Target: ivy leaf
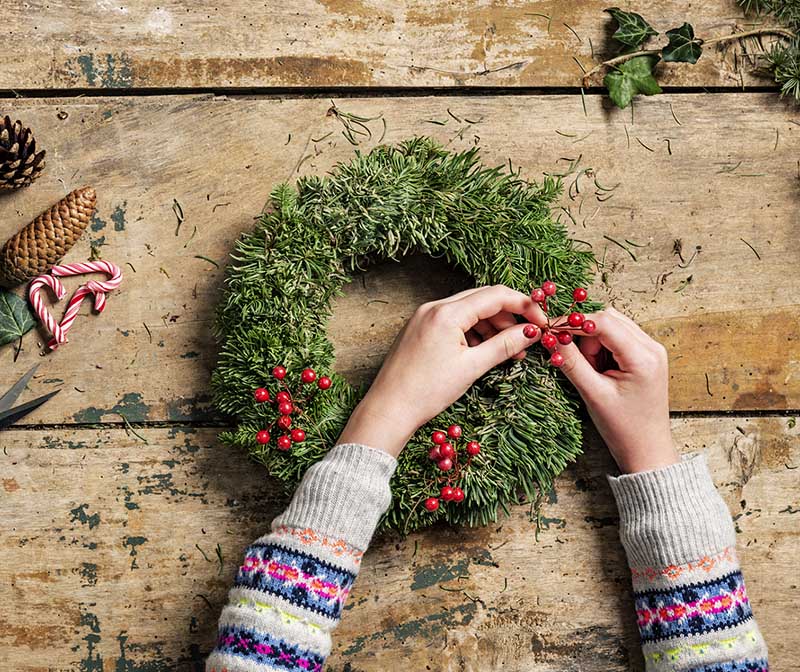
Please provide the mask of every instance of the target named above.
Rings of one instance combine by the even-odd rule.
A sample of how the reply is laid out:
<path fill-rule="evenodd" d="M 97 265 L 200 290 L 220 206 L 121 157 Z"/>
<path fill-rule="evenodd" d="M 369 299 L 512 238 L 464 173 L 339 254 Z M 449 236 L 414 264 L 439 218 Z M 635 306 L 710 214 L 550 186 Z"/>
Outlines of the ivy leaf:
<path fill-rule="evenodd" d="M 13 342 L 32 329 L 35 325 L 35 321 L 24 300 L 12 293 L 5 291 L 0 291 L 0 346 Z"/>
<path fill-rule="evenodd" d="M 635 48 L 639 47 L 648 37 L 658 35 L 658 33 L 639 13 L 627 12 L 615 7 L 604 10 L 608 13 L 618 22 L 618 28 L 612 37 L 619 42 L 627 46 Z"/>
<path fill-rule="evenodd" d="M 662 49 L 662 57 L 665 62 L 687 62 L 692 64 L 696 63 L 702 53 L 701 41 L 695 39 L 693 28 L 690 24 L 685 23 L 679 28 L 668 30 L 666 34 L 669 40 L 669 44 Z"/>
<path fill-rule="evenodd" d="M 659 94 L 661 90 L 653 74 L 653 70 L 659 59 L 655 56 L 638 56 L 616 66 L 604 77 L 604 83 L 608 90 L 610 97 L 617 107 L 622 108 L 627 107 L 635 96 L 640 93 L 646 95 Z"/>

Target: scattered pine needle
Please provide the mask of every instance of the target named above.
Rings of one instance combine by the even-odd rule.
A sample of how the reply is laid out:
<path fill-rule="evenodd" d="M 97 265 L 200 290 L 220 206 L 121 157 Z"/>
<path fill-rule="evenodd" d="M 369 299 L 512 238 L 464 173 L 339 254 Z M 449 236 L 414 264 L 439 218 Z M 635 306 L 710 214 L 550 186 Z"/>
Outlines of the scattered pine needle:
<path fill-rule="evenodd" d="M 760 262 L 761 258 L 759 253 L 749 242 L 742 238 L 740 238 L 740 241 L 747 245 L 755 255 Z"/>
<path fill-rule="evenodd" d="M 541 13 L 530 13 L 530 12 L 525 15 L 531 16 L 535 16 L 547 19 L 547 30 L 548 34 L 550 33 L 552 18 L 551 16 Z"/>
<path fill-rule="evenodd" d="M 580 90 L 584 116 L 588 116 L 586 104 L 585 93 L 583 87 L 581 87 Z"/>
<path fill-rule="evenodd" d="M 678 287 L 673 291 L 676 293 L 680 293 L 691 283 L 693 279 L 693 275 L 690 275 L 680 283 Z"/>
<path fill-rule="evenodd" d="M 583 44 L 583 40 L 575 30 L 568 24 L 564 22 L 561 23 L 578 39 L 578 41 L 582 44 Z"/>
<path fill-rule="evenodd" d="M 577 137 L 577 134 L 567 133 L 561 131 L 557 129 L 554 131 L 559 135 L 564 137 L 573 138 Z"/>
<path fill-rule="evenodd" d="M 583 74 L 586 74 L 587 70 L 586 69 L 582 64 L 577 57 L 573 56 L 573 59 L 577 64 L 581 70 Z"/>
<path fill-rule="evenodd" d="M 639 144 L 647 150 L 651 152 L 655 152 L 655 150 L 647 145 L 637 136 L 635 138 Z"/>
<path fill-rule="evenodd" d="M 676 123 L 680 126 L 682 126 L 682 124 L 677 117 L 674 110 L 671 101 L 669 104 L 671 114 Z"/>
<path fill-rule="evenodd" d="M 195 255 L 194 254 L 195 258 L 200 259 L 206 261 L 211 264 L 217 268 L 219 268 L 219 264 L 214 260 L 209 258 L 209 257 L 202 255 Z"/>
<path fill-rule="evenodd" d="M 183 210 L 181 204 L 176 200 L 178 199 L 173 199 L 173 203 L 172 207 L 173 211 L 176 216 L 177 220 L 177 225 L 175 231 L 176 238 L 179 234 L 181 226 L 185 219 Z"/>
<path fill-rule="evenodd" d="M 669 138 L 664 138 L 665 143 L 666 142 L 668 153 L 670 156 L 672 155 L 671 142 Z"/>
<path fill-rule="evenodd" d="M 218 575 L 222 575 L 224 568 L 224 562 L 223 553 L 221 547 L 219 543 L 217 543 L 215 551 L 219 565 Z"/>
<path fill-rule="evenodd" d="M 125 426 L 125 430 L 126 434 L 132 434 L 143 442 L 144 444 L 149 445 L 149 443 L 147 439 L 136 431 L 132 426 L 125 415 L 121 413 L 117 413 L 123 420 Z"/>
<path fill-rule="evenodd" d="M 627 252 L 631 257 L 635 261 L 639 261 L 638 260 L 634 253 L 625 245 L 621 243 L 615 239 L 609 236 L 604 234 L 604 238 L 610 242 L 611 242 Z"/>
<path fill-rule="evenodd" d="M 205 560 L 205 561 L 210 563 L 212 561 L 211 560 L 207 555 L 203 549 L 196 543 L 195 546 L 201 554 Z"/>

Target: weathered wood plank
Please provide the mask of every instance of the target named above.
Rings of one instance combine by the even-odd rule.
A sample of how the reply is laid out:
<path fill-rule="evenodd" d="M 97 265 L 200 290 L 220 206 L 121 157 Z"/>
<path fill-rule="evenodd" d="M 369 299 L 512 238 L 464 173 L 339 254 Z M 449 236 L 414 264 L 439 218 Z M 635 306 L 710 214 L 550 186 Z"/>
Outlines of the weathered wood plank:
<path fill-rule="evenodd" d="M 642 102 L 631 125 L 629 113 L 608 110 L 599 96 L 588 96 L 586 117 L 579 96 L 353 99 L 340 103 L 344 109 L 369 116 L 385 113 L 387 143 L 425 132 L 458 149 L 479 142 L 488 165 L 510 160 L 532 178 L 546 171 L 564 171 L 572 158 L 593 173 L 567 177 L 563 221 L 605 261 L 594 294 L 633 315 L 671 348 L 673 410 L 800 409 L 800 347 L 796 315 L 797 164 L 800 136 L 794 108 L 777 104 L 769 94 L 661 96 Z M 215 359 L 210 324 L 233 239 L 251 226 L 274 184 L 302 173 L 322 173 L 354 152 L 323 100 L 164 98 L 58 101 L 10 101 L 10 112 L 27 120 L 50 153 L 48 169 L 34 187 L 5 196 L 0 203 L 0 238 L 9 235 L 69 189 L 88 183 L 98 188 L 99 214 L 68 260 L 87 259 L 91 243 L 126 271 L 123 285 L 102 316 L 81 315 L 70 334 L 72 342 L 42 360 L 36 334 L 27 335 L 20 359 L 12 366 L 12 347 L 3 350 L 0 388 L 38 361 L 42 365 L 31 392 L 38 393 L 63 383 L 64 393 L 25 420 L 30 423 L 80 423 L 142 421 L 208 419 L 208 378 Z M 338 370 L 354 379 L 371 374 L 403 320 L 420 301 L 450 293 L 464 280 L 441 268 L 441 262 L 419 261 L 375 268 L 338 303 L 329 331 L 339 354 Z M 173 200 L 180 202 L 187 220 L 177 229 Z M 367 149 L 382 134 L 382 122 L 374 121 L 375 138 L 360 149 Z M 676 239 L 682 240 L 684 264 L 673 251 Z M 478 123 L 455 122 L 446 111 Z M 220 263 L 220 269 L 195 255 L 203 255 Z"/>
<path fill-rule="evenodd" d="M 3 432 L 1 516 L 5 522 L 0 558 L 0 637 L 6 668 L 21 672 L 45 670 L 197 670 L 213 639 L 215 621 L 245 544 L 261 533 L 285 501 L 272 484 L 240 454 L 218 445 L 213 429 L 141 429 L 147 444 L 120 429 Z M 383 538 L 370 551 L 336 639 L 331 671 L 379 672 L 406 660 L 408 669 L 548 671 L 641 669 L 627 573 L 617 537 L 617 515 L 604 476 L 612 464 L 597 439 L 590 438 L 587 454 L 563 474 L 544 508 L 538 543 L 525 505 L 487 529 L 436 529 L 403 539 Z M 708 453 L 716 481 L 735 516 L 751 600 L 768 643 L 775 670 L 800 670 L 795 653 L 800 645 L 796 559 L 800 544 L 800 520 L 796 469 L 800 464 L 799 430 L 785 418 L 677 419 L 672 426 L 683 449 L 703 449 Z"/>
<path fill-rule="evenodd" d="M 610 20 L 603 12 L 609 2 L 566 3 L 547 0 L 487 3 L 476 0 L 456 3 L 420 1 L 389 3 L 366 0 L 303 0 L 255 5 L 247 0 L 234 0 L 222 4 L 204 0 L 186 4 L 159 0 L 33 1 L 12 0 L 4 4 L 6 53 L 17 55 L 0 65 L 0 88 L 262 87 L 495 86 L 578 87 L 582 72 L 576 58 L 587 68 L 612 54 Z M 644 0 L 634 6 L 662 32 L 689 20 L 702 38 L 750 27 L 734 0 L 713 0 L 700 5 L 684 0 L 668 3 Z M 662 80 L 666 85 L 740 87 L 744 84 L 765 82 L 740 71 L 741 57 L 731 48 L 721 54 L 709 49 L 696 66 L 662 64 Z"/>

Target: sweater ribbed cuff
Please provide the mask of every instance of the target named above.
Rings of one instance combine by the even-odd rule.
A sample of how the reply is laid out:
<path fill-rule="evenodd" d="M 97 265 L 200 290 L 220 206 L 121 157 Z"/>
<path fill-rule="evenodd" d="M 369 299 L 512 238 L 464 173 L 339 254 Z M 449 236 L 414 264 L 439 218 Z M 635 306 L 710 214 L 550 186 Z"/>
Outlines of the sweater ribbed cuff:
<path fill-rule="evenodd" d="M 323 459 L 308 469 L 288 508 L 273 521 L 273 529 L 282 526 L 304 529 L 309 528 L 318 533 L 343 540 L 351 546 L 362 551 L 366 550 L 379 520 L 391 502 L 389 483 L 398 462 L 386 452 L 358 444 L 338 444 Z"/>
<path fill-rule="evenodd" d="M 684 564 L 734 545 L 735 533 L 728 509 L 715 487 L 703 455 L 692 454 L 684 457 L 682 462 L 657 470 L 608 478 L 620 512 L 620 536 L 631 567 L 664 567 L 674 564 Z"/>

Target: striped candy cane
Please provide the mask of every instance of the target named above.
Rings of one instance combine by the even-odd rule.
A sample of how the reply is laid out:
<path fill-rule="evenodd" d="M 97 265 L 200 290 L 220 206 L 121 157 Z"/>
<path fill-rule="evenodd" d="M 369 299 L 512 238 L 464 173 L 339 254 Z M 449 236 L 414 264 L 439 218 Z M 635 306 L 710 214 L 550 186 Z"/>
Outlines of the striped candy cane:
<path fill-rule="evenodd" d="M 62 265 L 53 267 L 48 274 L 42 275 L 34 279 L 29 285 L 29 298 L 39 319 L 53 336 L 47 346 L 53 351 L 61 344 L 68 341 L 66 335 L 76 318 L 84 298 L 90 295 L 94 295 L 94 310 L 99 313 L 104 310 L 106 303 L 106 294 L 120 286 L 123 277 L 120 268 L 109 262 L 100 260 L 98 261 Z M 40 295 L 42 287 L 49 287 L 59 301 L 65 296 L 66 291 L 59 278 L 90 273 L 101 272 L 108 275 L 109 279 L 105 281 L 91 280 L 77 289 L 70 300 L 64 315 L 60 323 L 55 321 Z"/>

